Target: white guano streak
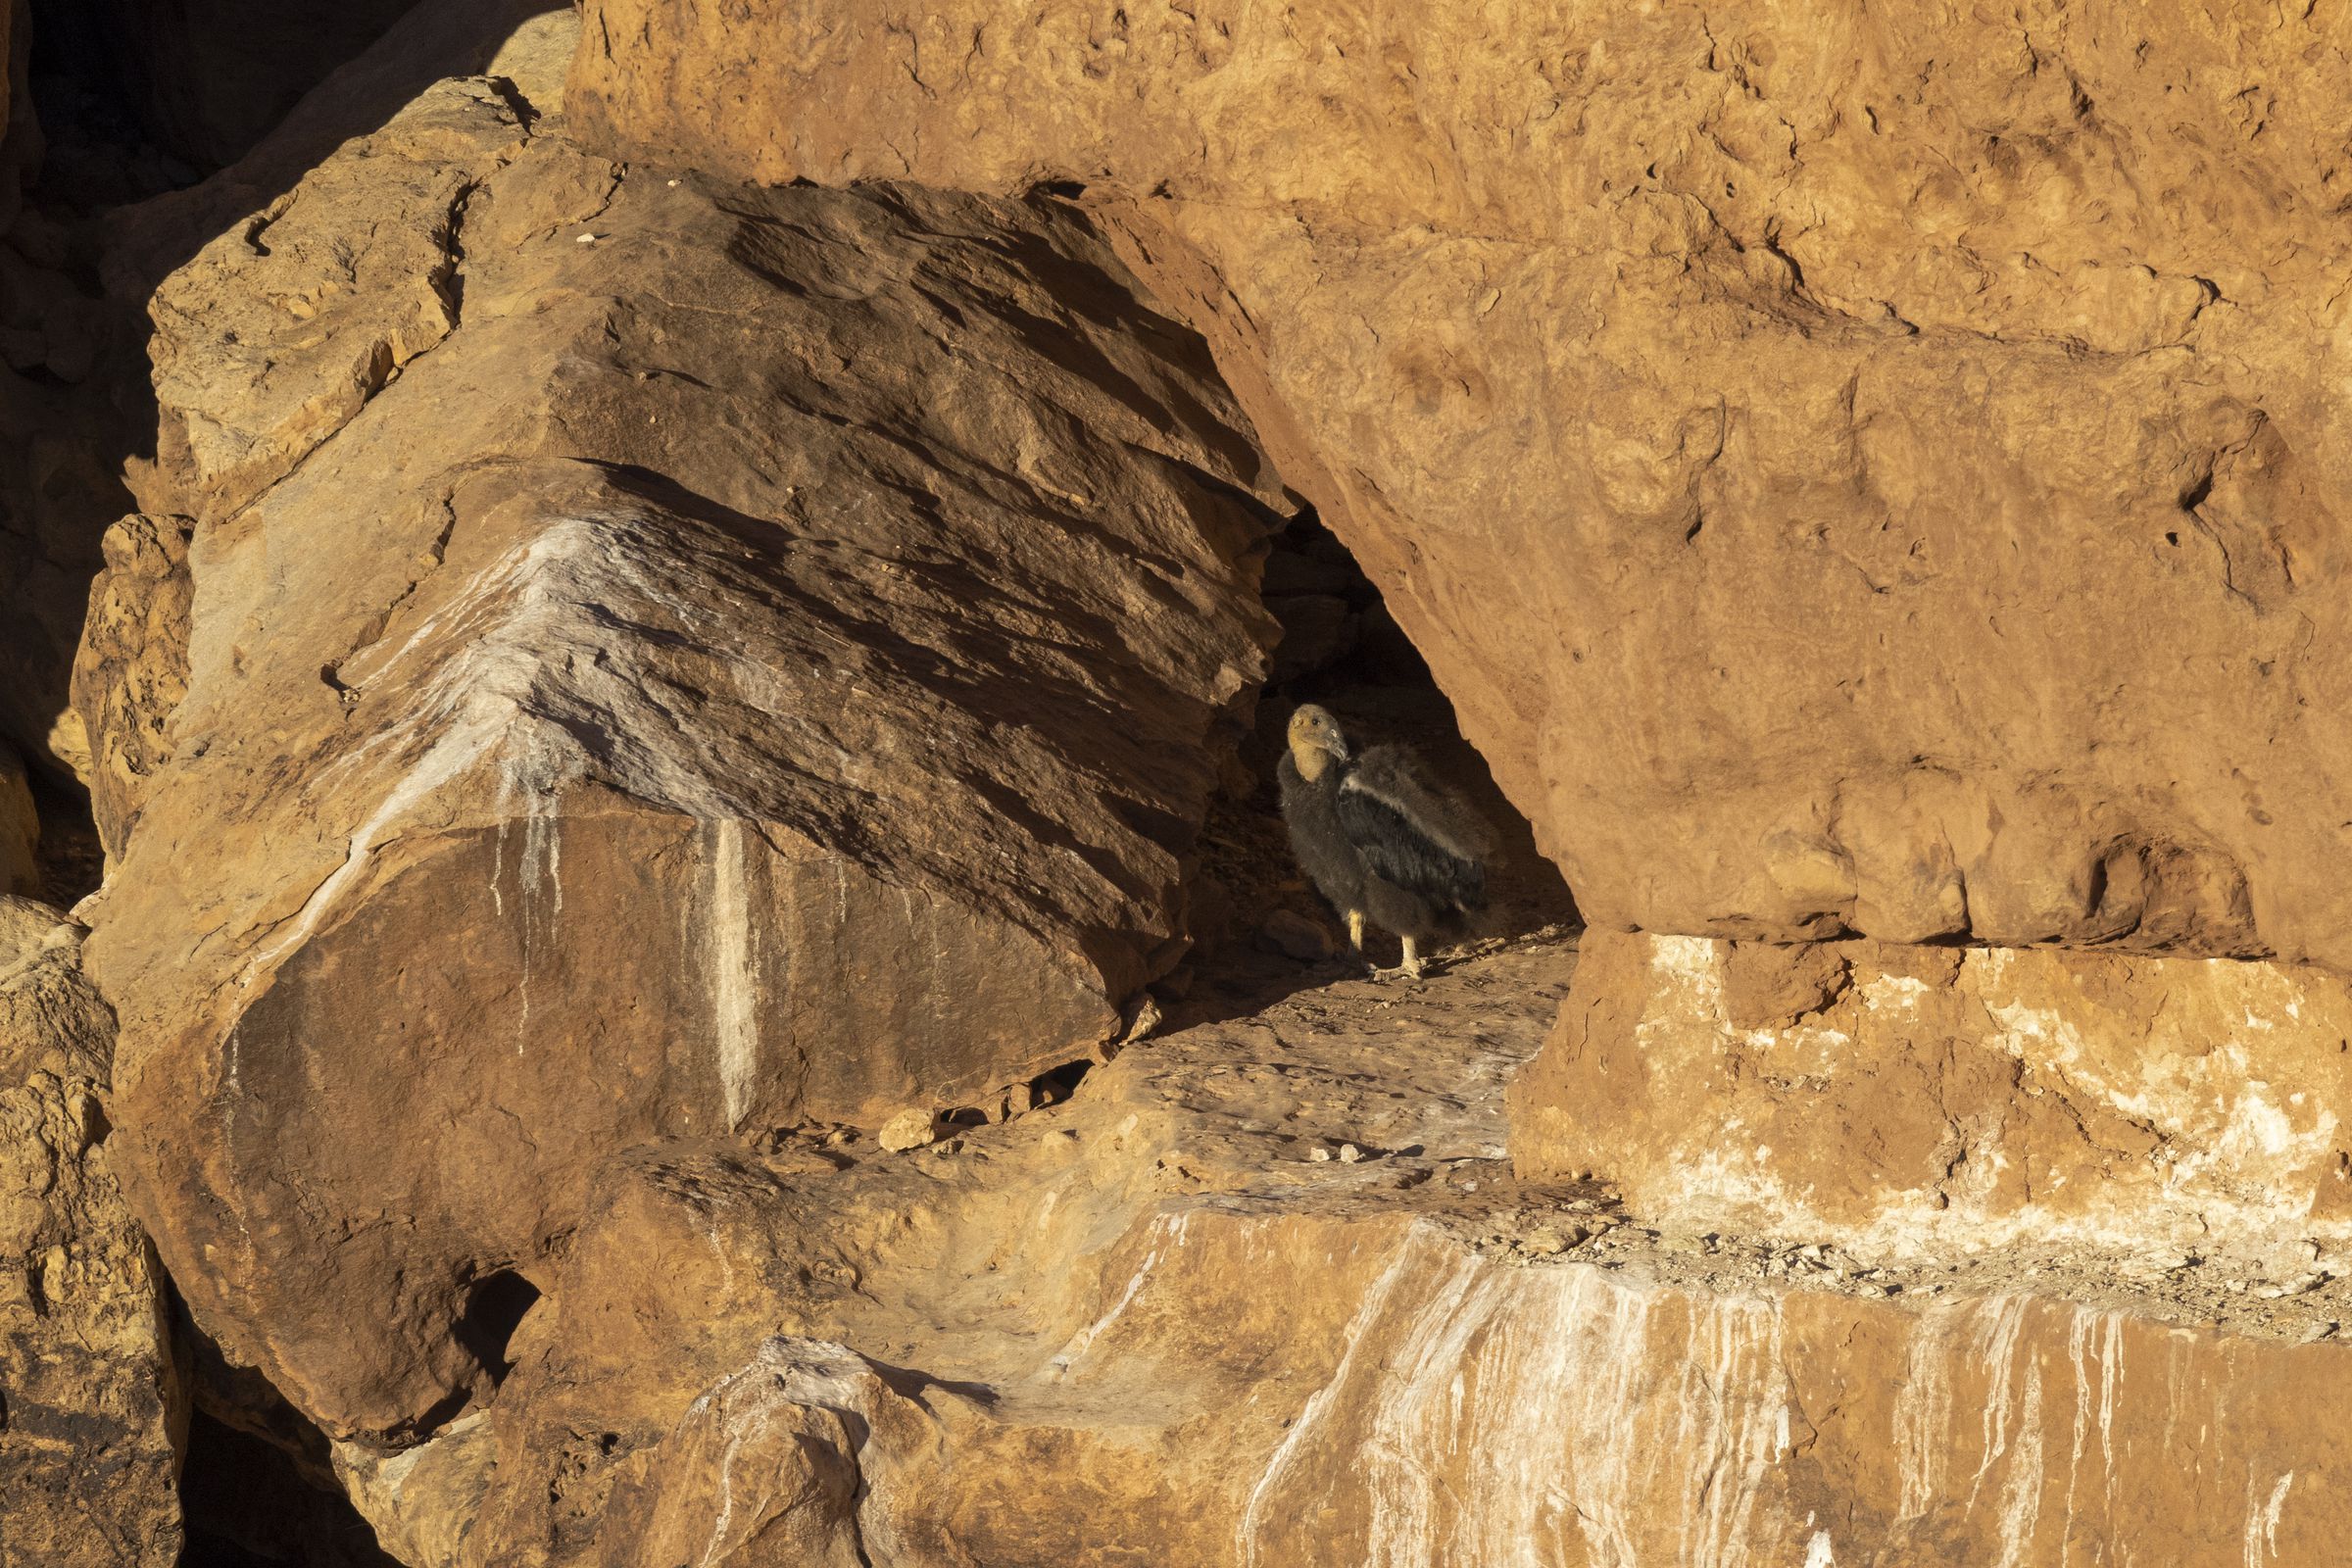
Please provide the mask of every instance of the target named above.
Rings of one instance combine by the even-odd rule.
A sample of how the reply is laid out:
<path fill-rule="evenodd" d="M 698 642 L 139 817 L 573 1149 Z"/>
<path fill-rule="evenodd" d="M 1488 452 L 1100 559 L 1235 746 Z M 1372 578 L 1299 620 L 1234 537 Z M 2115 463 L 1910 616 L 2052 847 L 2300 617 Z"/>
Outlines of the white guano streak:
<path fill-rule="evenodd" d="M 710 856 L 711 886 L 707 916 L 713 1026 L 727 1130 L 737 1130 L 750 1106 L 759 1058 L 759 964 L 749 904 L 749 871 L 744 821 L 729 816 L 712 824 L 713 844 Z"/>
<path fill-rule="evenodd" d="M 2257 1505 L 2255 1484 L 2250 1474 L 2248 1480 L 2248 1514 L 2244 1536 L 2244 1568 L 2264 1568 L 2267 1561 L 2276 1557 L 2278 1552 L 2277 1535 L 2282 1509 L 2296 1473 L 2290 1468 L 2278 1479 L 2265 1502 Z"/>
<path fill-rule="evenodd" d="M 1316 1516 L 1335 1491 L 1361 1489 L 1368 1525 L 1361 1560 L 1369 1568 L 1417 1568 L 1444 1562 L 1486 1568 L 1544 1568 L 1565 1560 L 1633 1563 L 1661 1507 L 1688 1522 L 1679 1562 L 1693 1568 L 1735 1568 L 1751 1560 L 1751 1530 L 1780 1443 L 1790 1392 L 1783 1369 L 1781 1313 L 1771 1300 L 1726 1298 L 1695 1314 L 1675 1345 L 1653 1344 L 1661 1330 L 1654 1292 L 1617 1285 L 1591 1268 L 1510 1269 L 1416 1231 L 1365 1296 L 1331 1382 L 1309 1398 L 1253 1491 L 1236 1543 L 1246 1564 L 1275 1549 L 1262 1536 L 1267 1521 Z M 1292 1487 L 1322 1488 L 1324 1497 L 1281 1495 Z M 1682 1375 L 1661 1385 L 1656 1368 L 1680 1363 Z"/>
<path fill-rule="evenodd" d="M 527 900 L 545 892 L 543 922 L 561 912 L 560 841 L 553 811 L 564 789 L 593 770 L 634 798 L 709 819 L 747 815 L 729 785 L 689 749 L 663 744 L 675 721 L 653 694 L 659 683 L 615 647 L 610 626 L 616 615 L 646 624 L 678 627 L 720 647 L 708 624 L 710 612 L 658 574 L 678 525 L 620 509 L 555 519 L 470 578 L 366 677 L 370 688 L 406 679 L 414 686 L 395 718 L 318 774 L 305 796 L 323 807 L 342 787 L 376 796 L 377 805 L 350 836 L 343 859 L 241 971 L 247 985 L 316 931 L 368 862 L 432 797 L 477 766 L 495 769 L 491 798 L 503 823 L 518 809 L 526 816 L 521 880 Z M 610 752 L 593 756 L 554 712 L 593 716 Z M 750 660 L 736 660 L 737 674 L 759 673 Z M 427 664 L 420 676 L 402 666 Z"/>

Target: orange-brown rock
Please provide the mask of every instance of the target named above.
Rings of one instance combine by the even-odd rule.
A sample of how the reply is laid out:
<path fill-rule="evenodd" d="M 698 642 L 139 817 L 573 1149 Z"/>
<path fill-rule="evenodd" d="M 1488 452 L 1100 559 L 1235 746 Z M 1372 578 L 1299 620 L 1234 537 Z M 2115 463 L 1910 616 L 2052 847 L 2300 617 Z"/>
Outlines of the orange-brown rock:
<path fill-rule="evenodd" d="M 177 1446 L 188 1417 L 172 1350 L 163 1277 L 118 1188 L 105 1109 L 114 1021 L 77 962 L 80 932 L 54 910 L 27 899 L 0 896 L 0 1566 L 22 1568 L 173 1568 L 181 1548 Z"/>
<path fill-rule="evenodd" d="M 850 17 L 778 3 L 590 0 L 570 112 L 605 147 L 659 151 L 766 180 L 904 177 L 1001 192 L 1069 181 L 1125 216 L 1140 266 L 1204 327 L 1286 473 L 1351 543 L 1596 924 L 1737 937 L 2097 943 L 2352 964 L 2352 891 L 2336 824 L 2351 816 L 2344 577 L 2352 427 L 2335 386 L 2352 353 L 2352 235 L 2337 219 L 2351 190 L 2352 22 L 2332 13 L 2036 2 L 2009 15 L 1893 13 L 1854 2 L 1727 19 L 1695 4 L 1499 15 L 1475 3 L 1297 14 L 1216 0 L 1178 9 L 1063 9 L 1013 24 L 986 5 L 864 5 Z"/>
<path fill-rule="evenodd" d="M 1466 961 L 1411 994 L 1352 981 L 1140 1045 L 1091 1073 L 1071 1101 L 912 1154 L 794 1144 L 765 1156 L 715 1142 L 621 1155 L 607 1168 L 572 1249 L 510 1345 L 516 1367 L 476 1426 L 410 1451 L 402 1495 L 364 1492 L 383 1538 L 448 1542 L 442 1565 L 837 1561 L 848 1537 L 875 1563 L 1458 1566 L 1663 1562 L 1915 1565 L 2135 1561 L 2322 1563 L 2344 1520 L 2335 1406 L 2352 1382 L 2352 1352 L 2298 1338 L 2326 1330 L 2335 1297 L 2161 1296 L 2028 1251 L 1858 1273 L 1740 1238 L 1665 1234 L 1590 1189 L 1518 1185 L 1494 1157 L 1503 1079 L 1541 1035 L 1569 955 L 1539 944 Z M 1368 1158 L 1316 1158 L 1351 1143 Z"/>
<path fill-rule="evenodd" d="M 101 541 L 107 566 L 93 582 L 71 686 L 76 714 L 95 743 L 87 779 L 93 814 L 103 840 L 119 850 L 136 819 L 138 796 L 146 780 L 170 756 L 167 725 L 186 692 L 191 592 L 187 560 L 192 527 L 189 519 L 133 514 L 110 527 Z"/>
<path fill-rule="evenodd" d="M 2126 1274 L 2159 1276 L 2205 1259 L 2214 1269 L 2257 1267 L 2305 1290 L 2352 1266 L 2352 988 L 2332 973 L 2263 962 L 1841 943 L 1792 962 L 1836 960 L 1844 988 L 1804 1016 L 1742 1020 L 1737 1003 L 1745 944 L 1593 933 L 1550 1044 L 1513 1086 L 1511 1152 L 1519 1173 L 1534 1180 L 1600 1169 L 1641 1212 L 1703 1229 L 1834 1239 L 1856 1256 L 1921 1258 L 2023 1244 L 2105 1254 Z"/>
<path fill-rule="evenodd" d="M 968 1106 L 1118 1035 L 1124 999 L 1183 954 L 1182 865 L 1274 634 L 1253 589 L 1267 519 L 1259 455 L 1191 333 L 1143 307 L 1106 248 L 1066 210 L 908 190 L 765 192 L 582 156 L 502 77 L 444 80 L 294 187 L 262 237 L 208 246 L 156 296 L 163 462 L 147 481 L 151 508 L 192 516 L 184 691 L 123 801 L 91 962 L 124 1020 L 119 1090 L 140 1209 L 206 1329 L 337 1435 L 415 1433 L 488 1387 L 466 1321 L 487 1279 L 542 1269 L 598 1160 L 638 1141 L 831 1121 L 875 1125 L 908 1103 Z M 146 734 L 118 672 L 92 683 L 98 749 L 128 759 Z M 353 270 L 337 259 L 364 212 L 376 237 Z"/>

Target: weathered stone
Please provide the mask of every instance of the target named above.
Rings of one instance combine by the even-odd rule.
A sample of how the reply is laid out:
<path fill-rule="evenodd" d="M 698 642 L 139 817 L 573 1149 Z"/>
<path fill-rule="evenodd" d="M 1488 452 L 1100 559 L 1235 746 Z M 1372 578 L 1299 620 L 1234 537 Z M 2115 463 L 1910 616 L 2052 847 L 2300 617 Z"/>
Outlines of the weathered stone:
<path fill-rule="evenodd" d="M 721 1495 L 811 1531 L 810 1553 L 835 1550 L 844 1496 L 870 1561 L 925 1562 L 1459 1565 L 1648 1562 L 1971 1564 L 2155 1560 L 2238 1568 L 2251 1540 L 2270 1562 L 2324 1562 L 2343 1519 L 2335 1408 L 2352 1389 L 2352 1351 L 2295 1341 L 2320 1312 L 2286 1301 L 2224 1334 L 2181 1325 L 2203 1307 L 2122 1291 L 2093 1270 L 2028 1275 L 2034 1256 L 1962 1260 L 1860 1282 L 1828 1267 L 1771 1280 L 1754 1247 L 1698 1254 L 1559 1192 L 1514 1186 L 1490 1163 L 1503 1079 L 1542 1032 L 1565 956 L 1540 948 L 1468 960 L 1407 995 L 1357 981 L 1157 1041 L 1091 1073 L 1076 1099 L 1007 1126 L 966 1131 L 972 1158 L 789 1170 L 717 1143 L 635 1152 L 611 1162 L 550 1294 L 550 1319 L 487 1414 L 498 1451 L 465 1438 L 480 1522 L 454 1564 L 689 1561 L 738 1545 Z M 1360 1163 L 1298 1157 L 1298 1142 L 1397 1151 Z"/>
<path fill-rule="evenodd" d="M 1317 962 L 1333 957 L 1338 948 L 1331 931 L 1319 921 L 1288 909 L 1275 909 L 1260 924 L 1258 930 L 1260 940 L 1275 951 L 1304 962 Z"/>
<path fill-rule="evenodd" d="M 88 611 L 74 669 L 73 697 L 85 733 L 100 740 L 88 773 L 91 808 L 103 842 L 118 854 L 135 821 L 144 781 L 170 757 L 169 721 L 186 693 L 189 623 L 192 598 L 187 560 L 192 524 L 185 518 L 132 514 L 113 525 L 103 538 L 106 568 L 91 586 Z"/>
<path fill-rule="evenodd" d="M 698 1397 L 666 1440 L 616 1480 L 596 1560 L 620 1568 L 643 1563 L 692 1562 L 722 1567 L 863 1568 L 874 1560 L 863 1548 L 859 1525 L 861 1459 L 904 1450 L 934 1422 L 921 1404 L 890 1388 L 876 1367 L 844 1347 L 780 1338 L 763 1342 L 750 1362 Z M 914 1560 L 888 1548 L 896 1532 L 883 1532 L 874 1540 L 886 1562 Z M 878 1488 L 888 1489 L 896 1476 L 877 1463 L 872 1468 Z M 865 1500 L 878 1517 L 887 1517 L 885 1493 Z"/>
<path fill-rule="evenodd" d="M 2342 125 L 2352 118 L 2352 30 L 2339 16 L 2038 0 L 1998 23 L 1967 10 L 1901 16 L 1858 2 L 1723 19 L 1697 4 L 1496 14 L 1476 2 L 1298 16 L 1229 1 L 1112 14 L 1073 7 L 1012 26 L 986 4 L 864 5 L 855 24 L 791 4 L 590 0 L 571 113 L 609 150 L 651 149 L 766 180 L 905 177 L 994 191 L 1082 181 L 1162 296 L 1203 327 L 1285 473 L 1355 551 L 1595 924 L 1737 937 L 2092 943 L 2352 964 L 2352 881 L 2338 823 L 2352 816 L 2352 596 L 2342 592 L 2352 414 L 2334 391 L 2352 352 Z"/>
<path fill-rule="evenodd" d="M 373 134 L 356 139 L 266 207 L 214 238 L 158 288 L 148 306 L 155 327 L 149 348 L 159 418 L 155 471 L 141 478 L 140 500 L 150 511 L 183 513 L 204 524 L 230 517 L 332 436 L 415 358 L 437 345 L 458 325 L 465 209 L 485 181 L 527 144 L 526 106 L 491 77 L 433 82 Z M 370 243 L 354 251 L 349 236 L 371 230 Z"/>
<path fill-rule="evenodd" d="M 117 1186 L 105 1110 L 113 1024 L 105 1004 L 78 970 L 79 932 L 54 910 L 26 899 L 0 897 L 0 1566 L 25 1568 L 173 1568 L 181 1545 L 176 1451 L 188 1414 L 171 1348 L 161 1273 Z"/>
<path fill-rule="evenodd" d="M 214 244 L 159 291 L 161 428 L 201 433 L 149 477 L 148 501 L 194 518 L 185 678 L 94 919 L 93 963 L 125 1020 L 120 1093 L 141 1207 L 203 1325 L 336 1436 L 415 1434 L 488 1388 L 490 1369 L 460 1331 L 479 1282 L 540 1268 L 596 1160 L 638 1140 L 832 1121 L 873 1126 L 909 1102 L 967 1105 L 1116 1037 L 1126 998 L 1183 955 L 1181 867 L 1273 636 L 1252 587 L 1272 488 L 1197 338 L 1143 307 L 1102 244 L 1067 210 L 903 190 L 757 192 L 584 158 L 492 82 L 442 83 L 303 180 L 255 247 Z M 158 706 L 121 701 L 117 674 L 88 707 L 102 753 L 129 757 Z M 333 259 L 369 199 L 377 237 L 356 278 Z M 283 300 L 317 297 L 313 336 L 285 335 Z"/>
<path fill-rule="evenodd" d="M 885 1152 L 900 1152 L 931 1144 L 937 1138 L 938 1118 L 935 1112 L 925 1108 L 911 1107 L 896 1113 L 884 1123 L 877 1135 L 877 1142 Z"/>
<path fill-rule="evenodd" d="M 1827 1006 L 1849 983 L 1849 969 L 1843 949 L 1828 944 L 1784 945 L 1735 941 L 1724 955 L 1724 1008 L 1732 1026 L 1745 1031 L 1792 1021 Z"/>
<path fill-rule="evenodd" d="M 1826 1239 L 1867 1259 L 1954 1255 L 2018 1244 L 2101 1252 L 2124 1272 L 2143 1275 L 2191 1255 L 2288 1279 L 2314 1260 L 2313 1246 L 2352 1258 L 2352 986 L 2330 973 L 2269 963 L 1841 943 L 1832 955 L 1852 981 L 1834 1002 L 1802 1018 L 1744 1024 L 1732 1006 L 1739 944 L 1593 933 L 1554 1038 L 1513 1088 L 1512 1159 L 1533 1180 L 1600 1169 L 1638 1210 L 1687 1227 Z"/>
<path fill-rule="evenodd" d="M 379 1547 L 406 1565 L 455 1564 L 466 1550 L 496 1462 L 495 1440 L 485 1413 L 477 1412 L 450 1423 L 430 1443 L 391 1454 L 351 1443 L 334 1446 L 333 1466 L 358 1511 L 375 1531 Z"/>

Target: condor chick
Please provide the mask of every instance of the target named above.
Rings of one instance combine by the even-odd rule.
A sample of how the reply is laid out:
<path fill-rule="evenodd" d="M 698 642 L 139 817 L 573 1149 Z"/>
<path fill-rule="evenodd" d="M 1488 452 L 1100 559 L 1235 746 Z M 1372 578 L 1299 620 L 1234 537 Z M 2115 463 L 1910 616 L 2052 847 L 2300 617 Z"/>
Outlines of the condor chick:
<path fill-rule="evenodd" d="M 1282 807 L 1295 856 L 1320 892 L 1347 919 L 1351 946 L 1360 954 L 1366 920 L 1400 937 L 1405 973 L 1417 979 L 1421 973 L 1420 943 L 1484 905 L 1488 833 L 1474 812 L 1425 775 L 1413 755 L 1397 746 L 1376 746 L 1354 756 L 1330 711 L 1310 704 L 1298 709 L 1288 727 L 1288 750 L 1278 765 Z"/>

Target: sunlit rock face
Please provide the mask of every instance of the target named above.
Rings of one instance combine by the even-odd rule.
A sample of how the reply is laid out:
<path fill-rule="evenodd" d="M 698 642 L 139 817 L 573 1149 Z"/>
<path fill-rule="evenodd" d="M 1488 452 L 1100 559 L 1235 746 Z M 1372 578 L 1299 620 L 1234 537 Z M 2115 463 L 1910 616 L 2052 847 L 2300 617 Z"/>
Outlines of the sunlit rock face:
<path fill-rule="evenodd" d="M 1230 3 L 1005 23 L 986 6 L 866 6 L 853 23 L 798 5 L 592 0 L 572 82 L 574 120 L 604 146 L 663 151 L 771 180 L 904 177 L 996 191 L 1067 180 L 1128 217 L 1147 274 L 1198 318 L 1289 475 L 1358 553 L 1596 924 L 1726 937 L 2092 943 L 2352 963 L 2352 889 L 2338 824 L 2351 817 L 2342 498 L 2352 491 L 2352 416 L 2335 393 L 2352 356 L 2342 125 L 2352 115 L 2352 36 L 2338 19 L 2158 5 L 2030 5 L 2011 18 L 1815 6 L 1727 21 L 1693 4 L 1498 12 L 1475 3 L 1298 14 Z"/>
<path fill-rule="evenodd" d="M 158 290 L 159 466 L 142 479 L 153 512 L 189 516 L 183 692 L 158 730 L 138 703 L 91 707 L 107 754 L 132 729 L 143 769 L 108 795 L 117 854 L 91 959 L 125 1020 L 120 1090 L 139 1207 L 215 1336 L 336 1432 L 407 1434 L 447 1416 L 486 1375 L 464 1326 L 479 1279 L 538 1263 L 571 1222 L 589 1163 L 635 1141 L 828 1121 L 876 1125 L 905 1104 L 975 1104 L 1117 1034 L 1125 1000 L 1185 951 L 1181 867 L 1274 635 L 1253 586 L 1267 521 L 1260 457 L 1193 335 L 1143 305 L 1106 248 L 1067 210 L 909 190 L 766 192 L 583 157 L 500 77 L 442 80 L 291 189 L 257 243 L 227 235 Z M 349 270 L 344 237 L 365 220 L 377 237 Z"/>
<path fill-rule="evenodd" d="M 122 1195 L 104 1107 L 113 1044 L 113 1019 L 79 966 L 80 930 L 45 905 L 0 893 L 0 1564 L 8 1568 L 173 1568 L 182 1544 L 181 1510 L 175 1485 L 188 1407 L 173 1352 L 163 1276 Z"/>
<path fill-rule="evenodd" d="M 2061 1564 L 2090 1555 L 2201 1564 L 2320 1561 L 2342 1518 L 2334 1399 L 2351 1370 L 2337 1346 L 2300 1343 L 2328 1308 L 2281 1296 L 2271 1318 L 2218 1286 L 2197 1304 L 2019 1248 L 1877 1269 L 1792 1264 L 1794 1246 L 1653 1227 L 1593 1189 L 1515 1185 L 1496 1158 L 1503 1080 L 1538 1043 L 1568 963 L 1539 947 L 1466 963 L 1406 998 L 1360 981 L 1303 994 L 1248 1018 L 1188 1028 L 1097 1067 L 1073 1101 L 928 1151 L 834 1164 L 805 1146 L 760 1155 L 727 1141 L 674 1142 L 609 1160 L 493 1406 L 391 1461 L 345 1444 L 341 1456 L 378 1532 L 434 1564 L 755 1563 L 778 1541 L 809 1562 L 1118 1564 L 1138 1551 L 1210 1568 L 1342 1561 L 1396 1568 L 1701 1563 Z M 1371 1157 L 1315 1159 L 1348 1137 Z"/>
<path fill-rule="evenodd" d="M 2352 1266 L 2352 988 L 2330 972 L 2276 964 L 1994 949 L 1906 948 L 1863 942 L 1793 951 L 1692 939 L 1592 934 L 1551 1042 L 1512 1088 L 1512 1155 L 1531 1180 L 1602 1170 L 1643 1213 L 1693 1228 L 1833 1239 L 1859 1257 L 1921 1259 L 2021 1245 L 2104 1256 L 2125 1272 L 2158 1276 L 2197 1258 L 2314 1284 L 2323 1250 L 2338 1272 Z"/>
<path fill-rule="evenodd" d="M 1850 6 L 1732 22 L 1687 5 L 1505 17 L 1473 7 L 1084 13 L 585 0 L 529 18 L 533 0 L 432 0 L 218 179 L 115 217 L 100 271 L 151 322 L 127 515 L 108 535 L 73 691 L 110 869 L 86 954 L 123 1027 L 105 1142 L 74 1156 L 119 1174 L 198 1327 L 332 1434 L 333 1471 L 387 1551 L 417 1568 L 816 1564 L 1924 1565 L 2326 1562 L 2345 1536 L 2346 1097 L 2343 645 L 2346 40 L 2333 11 L 2245 20 L 2141 6 L 1907 19 Z M 1410 989 L 1319 969 L 1183 974 L 1195 839 L 1273 641 L 1257 561 L 1286 482 L 1322 505 L 1603 930 L 1473 942 Z M 169 1552 L 160 1317 L 125 1313 L 107 1364 L 141 1468 L 112 1493 Z M 66 1089 L 21 1098 L 27 1168 L 102 1126 Z"/>

